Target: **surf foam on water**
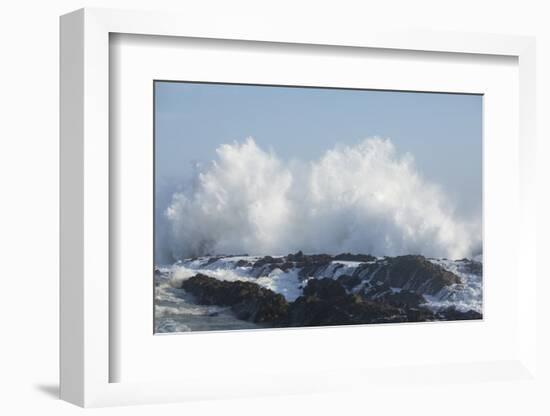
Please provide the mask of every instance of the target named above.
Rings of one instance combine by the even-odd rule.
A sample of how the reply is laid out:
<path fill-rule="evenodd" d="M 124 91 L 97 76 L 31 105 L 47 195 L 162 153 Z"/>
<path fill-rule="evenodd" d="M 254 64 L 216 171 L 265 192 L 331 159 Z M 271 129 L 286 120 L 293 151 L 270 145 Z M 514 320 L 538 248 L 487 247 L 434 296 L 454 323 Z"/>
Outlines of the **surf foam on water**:
<path fill-rule="evenodd" d="M 196 259 L 177 263 L 170 268 L 168 272 L 168 276 L 171 287 L 177 287 L 181 286 L 181 281 L 189 278 L 199 273 L 224 281 L 248 281 L 254 283 L 271 290 L 284 296 L 287 301 L 292 302 L 302 294 L 302 283 L 298 277 L 298 270 L 293 270 L 286 272 L 277 268 L 267 274 L 256 277 L 251 275 L 252 270 L 252 266 L 240 267 L 235 264 L 240 260 L 245 260 L 252 263 L 259 259 L 256 257 L 240 256 L 234 257 L 220 258 L 214 262 L 207 264 L 209 260 L 200 259 Z"/>
<path fill-rule="evenodd" d="M 471 310 L 482 313 L 483 305 L 483 290 L 482 275 L 469 272 L 464 268 L 464 262 L 460 260 L 455 261 L 444 259 L 429 259 L 434 263 L 455 274 L 461 278 L 462 284 L 456 284 L 442 290 L 434 296 L 424 295 L 428 302 L 426 306 L 435 311 L 454 306 L 458 310 L 463 312 Z M 478 261 L 481 262 L 481 257 L 478 257 Z"/>
<path fill-rule="evenodd" d="M 192 297 L 179 287 L 181 280 L 190 277 L 179 265 L 165 267 L 157 268 L 157 274 L 155 278 L 155 333 L 179 333 L 195 331 L 208 330 L 250 329 L 259 327 L 257 325 L 237 319 L 228 308 L 214 305 L 197 305 Z"/>

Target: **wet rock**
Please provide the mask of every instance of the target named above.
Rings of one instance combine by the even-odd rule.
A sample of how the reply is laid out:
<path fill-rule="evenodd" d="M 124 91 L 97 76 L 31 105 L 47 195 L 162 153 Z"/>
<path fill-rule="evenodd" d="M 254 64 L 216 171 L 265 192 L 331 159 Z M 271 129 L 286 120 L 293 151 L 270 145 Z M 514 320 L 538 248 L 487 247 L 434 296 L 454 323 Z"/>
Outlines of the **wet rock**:
<path fill-rule="evenodd" d="M 347 261 L 368 262 L 375 261 L 376 257 L 366 254 L 359 254 L 343 253 L 335 256 L 334 255 L 334 260 Z"/>
<path fill-rule="evenodd" d="M 248 267 L 252 266 L 252 263 L 246 260 L 242 259 L 235 263 L 235 267 Z"/>
<path fill-rule="evenodd" d="M 304 261 L 305 256 L 302 251 L 298 251 L 298 252 L 294 254 L 290 254 L 286 256 L 287 261 L 296 262 L 300 262 Z"/>
<path fill-rule="evenodd" d="M 317 277 L 321 275 L 332 262 L 332 256 L 326 254 L 312 255 L 308 255 L 299 254 L 295 255 L 292 255 L 287 256 L 287 260 L 290 257 L 295 259 L 297 258 L 301 260 L 295 262 L 295 267 L 299 269 L 298 277 L 302 279 L 305 279 L 309 277 Z"/>
<path fill-rule="evenodd" d="M 285 272 L 294 268 L 294 263 L 286 260 L 284 257 L 280 257 L 264 256 L 253 263 L 247 262 L 244 260 L 240 260 L 234 265 L 237 267 L 251 266 L 252 270 L 251 275 L 256 278 L 262 276 L 269 275 L 272 271 L 276 269 L 280 269 Z"/>
<path fill-rule="evenodd" d="M 373 264 L 374 263 L 363 263 L 358 265 L 355 269 L 352 275 L 358 277 L 362 280 L 373 275 L 377 270 L 381 269 L 384 263 L 381 261 L 378 262 Z"/>
<path fill-rule="evenodd" d="M 202 274 L 198 274 L 188 279 L 183 281 L 181 286 L 186 292 L 191 293 L 199 304 L 208 305 L 230 306 L 232 310 L 239 319 L 250 321 L 255 323 L 276 322 L 286 319 L 288 308 L 288 304 L 283 296 L 272 291 L 250 282 L 232 281 L 223 281 L 212 278 Z"/>
<path fill-rule="evenodd" d="M 267 264 L 279 264 L 284 262 L 284 259 L 279 257 L 275 258 L 270 256 L 264 256 L 264 257 L 258 260 L 254 263 L 254 267 L 259 267 L 263 266 Z"/>
<path fill-rule="evenodd" d="M 360 324 L 444 320 L 482 319 L 482 315 L 474 311 L 463 312 L 453 308 L 433 312 L 425 306 L 426 301 L 424 295 L 434 295 L 446 286 L 462 284 L 460 277 L 418 254 L 377 259 L 369 255 L 344 253 L 334 256 L 325 254 L 307 255 L 300 251 L 283 257 L 265 256 L 261 258 L 243 259 L 234 262 L 232 267 L 251 267 L 246 273 L 252 277 L 268 276 L 275 269 L 286 271 L 295 269 L 302 283 L 303 293 L 294 302 L 288 303 L 283 296 L 251 282 L 235 281 L 231 282 L 214 279 L 200 273 L 182 282 L 182 288 L 195 297 L 197 304 L 229 306 L 237 318 L 274 327 Z M 345 266 L 333 261 L 360 261 L 353 271 L 333 279 L 334 272 Z M 460 270 L 470 270 L 474 273 L 481 272 L 481 264 L 464 258 L 459 263 Z M 211 265 L 221 257 L 217 256 L 204 260 Z"/>
<path fill-rule="evenodd" d="M 378 284 L 366 288 L 359 293 L 367 300 L 375 300 L 381 302 L 387 303 L 394 306 L 408 308 L 412 308 L 419 307 L 426 302 L 425 298 L 416 292 L 405 290 L 396 291 L 386 283 L 377 282 Z"/>
<path fill-rule="evenodd" d="M 366 287 L 362 290 L 360 294 L 367 300 L 371 300 L 382 299 L 387 296 L 393 293 L 392 289 L 389 284 L 382 281 L 377 281 L 371 285 Z"/>
<path fill-rule="evenodd" d="M 278 266 L 280 269 L 286 272 L 294 268 L 294 263 L 287 261 L 282 264 L 283 265 Z"/>
<path fill-rule="evenodd" d="M 322 274 L 317 276 L 317 277 L 328 278 L 334 278 L 334 276 L 339 269 L 344 267 L 344 264 L 331 262 L 328 265 L 323 268 L 323 272 Z"/>
<path fill-rule="evenodd" d="M 270 256 L 266 256 L 254 262 L 252 269 L 252 276 L 257 278 L 257 277 L 269 275 L 272 271 L 276 269 L 281 267 L 284 262 L 284 258 L 275 258 Z"/>
<path fill-rule="evenodd" d="M 415 307 L 406 309 L 407 322 L 422 322 L 435 321 L 436 317 L 433 312 L 426 308 L 420 308 L 422 307 L 414 308 Z"/>
<path fill-rule="evenodd" d="M 210 257 L 207 261 L 202 267 L 206 267 L 214 263 L 222 258 L 222 256 L 212 256 L 214 257 Z"/>
<path fill-rule="evenodd" d="M 319 263 L 325 263 L 333 261 L 333 257 L 327 254 L 316 254 L 314 255 L 306 255 L 305 258 L 305 262 L 306 264 Z"/>
<path fill-rule="evenodd" d="M 405 322 L 407 317 L 403 310 L 381 302 L 366 301 L 361 296 L 348 294 L 340 283 L 332 279 L 310 279 L 304 289 L 304 295 L 300 297 L 294 302 L 290 304 L 288 322 L 289 326 L 313 326 L 359 324 L 394 322 Z"/>
<path fill-rule="evenodd" d="M 483 318 L 481 313 L 473 310 L 465 311 L 460 311 L 454 307 L 450 307 L 443 310 L 438 311 L 436 315 L 438 320 L 454 321 L 457 320 L 479 320 Z"/>
<path fill-rule="evenodd" d="M 459 261 L 463 264 L 461 264 L 461 268 L 463 272 L 481 276 L 483 273 L 483 266 L 481 262 L 473 261 L 475 260 L 466 259 L 462 259 Z"/>
<path fill-rule="evenodd" d="M 374 282 L 380 282 L 385 283 L 392 287 L 412 291 L 421 294 L 425 294 L 432 295 L 438 292 L 444 287 L 456 284 L 461 283 L 460 277 L 438 265 L 431 262 L 424 257 L 419 255 L 404 255 L 385 259 L 381 268 L 373 279 Z"/>
<path fill-rule="evenodd" d="M 337 280 L 346 290 L 350 291 L 361 283 L 361 279 L 357 276 L 353 276 L 344 274 L 344 275 L 339 276 Z"/>
<path fill-rule="evenodd" d="M 411 291 L 403 290 L 399 292 L 393 292 L 383 297 L 384 301 L 396 306 L 410 308 L 417 308 L 421 305 L 426 303 L 425 298 L 421 295 Z"/>
<path fill-rule="evenodd" d="M 344 287 L 338 282 L 332 279 L 326 278 L 321 279 L 312 279 L 308 281 L 303 291 L 303 295 L 306 297 L 316 297 L 320 299 L 331 301 L 337 299 L 341 297 L 346 296 L 347 293 Z"/>

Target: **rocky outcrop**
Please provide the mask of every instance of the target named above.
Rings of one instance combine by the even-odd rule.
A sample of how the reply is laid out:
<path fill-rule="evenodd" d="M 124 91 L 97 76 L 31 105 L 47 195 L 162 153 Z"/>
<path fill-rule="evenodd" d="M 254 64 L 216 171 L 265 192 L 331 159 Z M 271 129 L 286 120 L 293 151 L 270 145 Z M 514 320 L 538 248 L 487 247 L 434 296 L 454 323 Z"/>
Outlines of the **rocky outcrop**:
<path fill-rule="evenodd" d="M 357 276 L 354 276 L 345 274 L 340 276 L 339 276 L 337 280 L 346 290 L 351 291 L 355 288 L 361 283 L 361 279 Z"/>
<path fill-rule="evenodd" d="M 373 256 L 368 254 L 359 254 L 344 253 L 334 256 L 334 260 L 345 261 L 365 262 L 369 262 L 377 260 L 375 259 L 377 258 Z"/>
<path fill-rule="evenodd" d="M 282 256 L 251 257 L 247 256 L 224 256 L 204 257 L 193 260 L 191 267 L 199 267 L 195 276 L 183 281 L 181 287 L 194 296 L 197 304 L 227 306 L 240 319 L 268 326 L 307 326 L 404 322 L 481 319 L 483 315 L 472 310 L 466 311 L 452 307 L 441 309 L 433 305 L 451 303 L 454 295 L 473 285 L 470 275 L 482 276 L 482 263 L 467 259 L 452 261 L 444 259 L 428 259 L 419 255 L 376 258 L 367 254 L 344 253 L 336 255 L 322 254 L 309 255 L 299 252 Z M 296 273 L 283 276 L 284 285 L 291 284 L 292 291 L 283 293 L 293 293 L 287 300 L 281 295 L 252 282 L 255 278 L 263 277 L 279 279 L 282 274 L 275 269 Z M 214 268 L 231 269 L 248 281 L 223 281 L 207 276 Z M 168 278 L 155 269 L 155 279 Z M 294 298 L 301 290 L 301 296 Z"/>
<path fill-rule="evenodd" d="M 404 311 L 385 303 L 366 300 L 359 295 L 347 293 L 343 286 L 334 279 L 310 279 L 304 289 L 304 295 L 300 297 L 294 302 L 290 304 L 288 322 L 290 326 L 313 326 L 361 324 L 392 322 L 405 322 L 407 317 Z"/>
<path fill-rule="evenodd" d="M 390 293 L 383 297 L 383 300 L 388 303 L 395 306 L 407 308 L 418 308 L 422 305 L 426 303 L 425 298 L 421 295 L 411 291 L 403 290 L 402 291 Z"/>
<path fill-rule="evenodd" d="M 478 320 L 482 319 L 482 314 L 478 312 L 472 310 L 464 311 L 460 311 L 454 307 L 450 307 L 437 312 L 436 317 L 437 320 L 447 321 L 470 320 Z"/>
<path fill-rule="evenodd" d="M 424 297 L 411 291 L 392 292 L 386 284 L 356 293 L 350 293 L 344 285 L 350 280 L 349 276 L 341 281 L 327 278 L 308 280 L 303 290 L 303 294 L 293 302 L 288 303 L 283 296 L 251 282 L 233 281 L 221 281 L 200 273 L 182 282 L 181 288 L 193 295 L 198 304 L 225 306 L 229 306 L 237 318 L 248 321 L 273 327 L 290 327 L 317 326 L 430 321 L 437 320 L 459 320 L 482 319 L 481 314 L 473 311 L 462 312 L 452 307 L 435 313 L 424 307 Z"/>
<path fill-rule="evenodd" d="M 265 275 L 269 275 L 273 270 L 278 269 L 285 271 L 291 270 L 294 266 L 293 262 L 286 261 L 286 259 L 282 257 L 278 257 L 264 256 L 255 262 L 252 266 L 252 275 L 255 277 L 259 277 Z"/>
<path fill-rule="evenodd" d="M 478 275 L 482 275 L 483 271 L 483 267 L 482 263 L 477 261 L 464 258 L 458 261 L 460 263 L 462 271 L 466 273 L 474 274 Z"/>
<path fill-rule="evenodd" d="M 300 278 L 305 279 L 309 277 L 316 276 L 321 272 L 325 270 L 333 261 L 333 257 L 329 255 L 325 254 L 311 255 L 305 255 L 300 251 L 295 254 L 290 254 L 285 258 L 289 261 L 294 263 L 294 267 L 300 270 L 298 274 Z"/>
<path fill-rule="evenodd" d="M 420 294 L 434 295 L 446 286 L 461 283 L 460 277 L 438 265 L 431 262 L 423 256 L 417 255 L 404 255 L 385 259 L 381 264 L 373 277 L 372 275 L 371 284 L 386 284 L 392 287 L 406 290 Z M 368 265 L 372 267 L 375 265 Z"/>
<path fill-rule="evenodd" d="M 207 305 L 230 306 L 232 310 L 239 319 L 250 321 L 256 323 L 262 323 L 269 322 L 274 323 L 282 320 L 286 320 L 288 309 L 288 304 L 283 296 L 272 291 L 261 287 L 255 283 L 236 281 L 231 282 L 218 280 L 202 274 L 198 274 L 188 279 L 183 281 L 181 286 L 186 292 L 191 293 L 199 304 Z"/>
<path fill-rule="evenodd" d="M 235 267 L 252 267 L 253 265 L 252 263 L 246 260 L 242 259 L 235 263 Z"/>
<path fill-rule="evenodd" d="M 283 257 L 276 257 L 266 256 L 256 260 L 252 266 L 250 274 L 255 277 L 265 276 L 277 269 L 288 271 L 293 269 L 298 271 L 298 277 L 303 280 L 313 277 L 317 278 L 332 277 L 346 264 L 339 262 L 353 261 L 359 263 L 350 274 L 342 278 L 342 284 L 350 291 L 362 281 L 369 281 L 371 286 L 382 285 L 387 285 L 393 288 L 401 289 L 419 294 L 434 295 L 444 287 L 461 283 L 460 277 L 420 255 L 409 255 L 377 259 L 370 255 L 345 253 L 334 256 L 326 254 L 306 255 L 300 251 Z M 480 263 L 469 261 L 463 261 L 461 267 L 480 273 Z"/>

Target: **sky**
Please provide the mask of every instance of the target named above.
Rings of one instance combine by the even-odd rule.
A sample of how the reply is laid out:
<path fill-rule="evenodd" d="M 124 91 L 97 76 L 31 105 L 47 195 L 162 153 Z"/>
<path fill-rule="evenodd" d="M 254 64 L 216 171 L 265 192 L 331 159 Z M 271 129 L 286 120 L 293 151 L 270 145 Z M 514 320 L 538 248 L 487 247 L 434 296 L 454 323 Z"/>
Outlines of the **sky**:
<path fill-rule="evenodd" d="M 171 82 L 156 81 L 155 86 L 155 175 L 157 208 L 166 206 L 170 197 L 170 189 L 188 180 L 193 174 L 193 166 L 197 164 L 204 166 L 216 158 L 216 149 L 220 144 L 244 141 L 248 137 L 252 137 L 260 148 L 272 151 L 282 160 L 314 161 L 337 144 L 354 145 L 369 137 L 390 138 L 399 154 L 410 153 L 414 158 L 416 169 L 427 181 L 438 184 L 459 213 L 465 217 L 481 213 L 482 187 L 482 113 L 483 97 L 479 95 L 312 88 Z"/>
<path fill-rule="evenodd" d="M 337 143 L 354 144 L 365 138 L 375 136 L 391 139 L 399 152 L 410 152 L 414 157 L 417 168 L 426 178 L 442 185 L 459 211 L 473 212 L 481 207 L 482 173 L 482 96 L 478 95 L 280 87 L 170 82 L 155 82 L 155 100 L 156 122 L 155 128 L 156 178 L 158 184 L 191 175 L 194 162 L 205 163 L 215 158 L 215 150 L 220 144 L 243 140 L 251 135 L 260 147 L 273 150 L 282 159 L 314 160 Z"/>

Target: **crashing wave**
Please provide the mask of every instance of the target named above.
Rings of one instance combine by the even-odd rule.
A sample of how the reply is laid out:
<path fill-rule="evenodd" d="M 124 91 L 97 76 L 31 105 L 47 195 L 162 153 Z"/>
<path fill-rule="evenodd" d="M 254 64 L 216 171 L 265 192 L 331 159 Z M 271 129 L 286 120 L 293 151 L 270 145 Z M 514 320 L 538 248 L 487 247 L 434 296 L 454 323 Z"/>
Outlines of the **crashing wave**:
<path fill-rule="evenodd" d="M 198 173 L 191 186 L 174 193 L 160 225 L 168 229 L 163 257 L 167 263 L 179 259 L 216 253 L 279 253 L 301 250 L 308 252 L 364 252 L 391 256 L 414 253 L 432 257 L 457 259 L 478 254 L 481 239 L 479 219 L 471 220 L 457 217 L 442 190 L 426 180 L 418 173 L 411 154 L 399 155 L 390 139 L 370 138 L 354 146 L 337 146 L 323 154 L 319 160 L 310 162 L 284 161 L 257 146 L 250 137 L 246 142 L 221 145 L 217 150 L 217 158 Z"/>

